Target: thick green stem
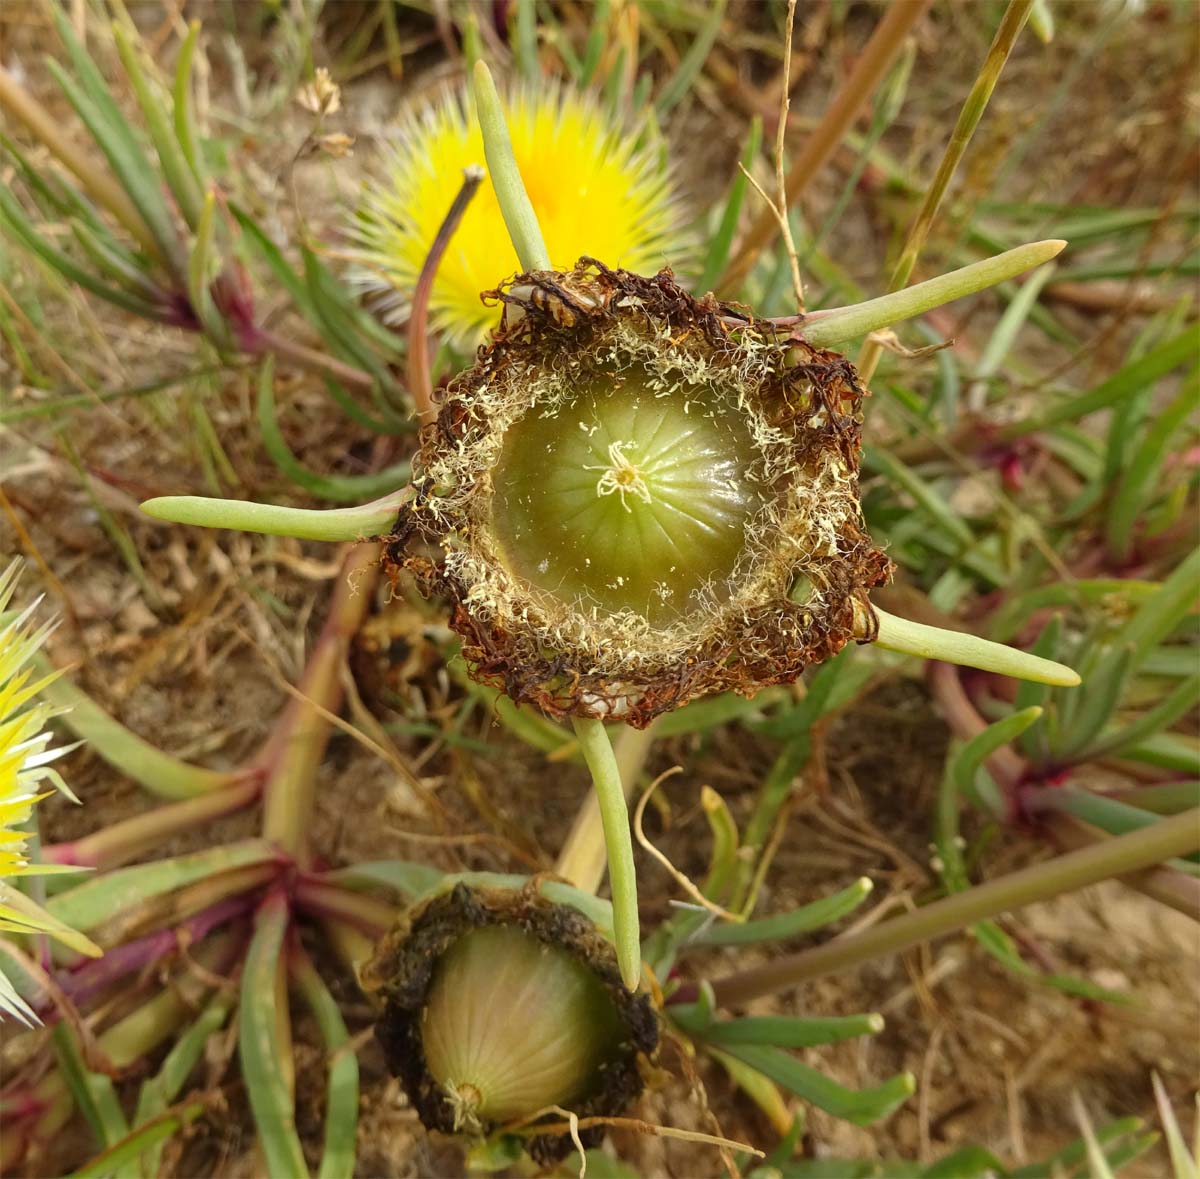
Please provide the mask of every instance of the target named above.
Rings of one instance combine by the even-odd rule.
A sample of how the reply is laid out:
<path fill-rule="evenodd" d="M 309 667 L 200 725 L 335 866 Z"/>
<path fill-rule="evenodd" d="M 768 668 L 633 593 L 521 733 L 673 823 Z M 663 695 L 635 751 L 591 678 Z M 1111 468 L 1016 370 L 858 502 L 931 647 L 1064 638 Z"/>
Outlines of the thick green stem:
<path fill-rule="evenodd" d="M 842 937 L 759 968 L 717 980 L 712 984 L 717 1001 L 725 1006 L 743 1003 L 753 998 L 787 989 L 809 980 L 853 968 L 878 957 L 898 953 L 916 945 L 1016 909 L 1200 850 L 1200 808 L 1124 836 L 1110 839 L 952 895 L 860 933 Z"/>
<path fill-rule="evenodd" d="M 851 306 L 812 312 L 800 321 L 799 331 L 807 342 L 817 347 L 828 348 L 871 332 L 914 317 L 959 298 L 988 288 L 1044 263 L 1058 255 L 1067 244 L 1064 240 L 1051 239 L 1025 245 L 896 292 Z"/>
<path fill-rule="evenodd" d="M 489 173 L 506 226 L 522 267 L 528 271 L 550 269 L 551 264 L 540 228 L 514 156 L 511 141 L 494 81 L 486 63 L 478 61 L 473 71 L 473 88 Z"/>
<path fill-rule="evenodd" d="M 602 722 L 592 718 L 575 718 L 574 727 L 584 757 L 593 778 L 606 843 L 613 910 L 615 948 L 623 981 L 630 990 L 636 990 L 641 976 L 639 917 L 632 841 L 629 816 L 619 770 L 607 732 Z"/>
<path fill-rule="evenodd" d="M 892 616 L 874 607 L 879 627 L 873 642 L 885 649 L 1002 674 L 1034 682 L 1066 687 L 1078 686 L 1081 681 L 1077 672 L 1061 664 L 963 632 L 948 630 Z"/>
<path fill-rule="evenodd" d="M 607 854 L 601 821 L 598 794 L 590 791 L 577 815 L 557 861 L 556 873 L 584 892 L 595 893 L 604 875 Z M 624 728 L 612 745 L 618 773 L 626 800 L 630 797 L 654 739 L 654 724 L 644 729 Z"/>
<path fill-rule="evenodd" d="M 906 286 L 954 174 L 978 125 L 1013 46 L 1029 15 L 1034 0 L 1010 0 L 983 65 L 963 105 L 937 170 L 927 189 L 921 206 L 910 228 L 907 240 L 891 276 L 888 290 L 894 292 Z M 881 353 L 879 342 L 867 339 L 856 366 L 864 383 L 870 381 Z"/>
<path fill-rule="evenodd" d="M 358 507 L 323 510 L 301 509 L 242 501 L 190 496 L 166 496 L 145 501 L 140 509 L 151 517 L 176 523 L 322 541 L 356 541 L 387 534 L 391 529 L 401 505 L 410 492 L 405 488 Z"/>

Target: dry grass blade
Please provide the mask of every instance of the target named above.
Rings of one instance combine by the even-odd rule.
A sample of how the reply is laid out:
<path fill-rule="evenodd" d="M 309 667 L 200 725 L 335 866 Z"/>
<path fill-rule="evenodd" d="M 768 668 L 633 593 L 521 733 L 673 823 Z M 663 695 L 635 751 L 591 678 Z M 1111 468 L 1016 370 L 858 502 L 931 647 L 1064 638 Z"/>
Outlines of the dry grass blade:
<path fill-rule="evenodd" d="M 905 40 L 927 9 L 930 0 L 905 0 L 889 5 L 867 45 L 825 112 L 820 123 L 785 179 L 790 201 L 795 203 L 842 141 L 846 133 L 886 77 L 891 64 L 902 50 Z M 726 298 L 735 296 L 765 246 L 769 244 L 778 225 L 775 215 L 769 211 L 762 214 L 746 233 L 738 252 L 717 284 L 717 294 Z"/>
<path fill-rule="evenodd" d="M 652 796 L 662 782 L 684 770 L 681 766 L 675 766 L 661 774 L 654 780 L 640 798 L 634 813 L 634 833 L 639 843 L 672 877 L 695 902 L 711 913 L 730 921 L 740 922 L 743 918 L 740 914 L 729 911 L 711 900 L 682 872 L 674 866 L 666 856 L 649 841 L 644 832 L 643 821 L 645 810 Z"/>
<path fill-rule="evenodd" d="M 963 106 L 937 170 L 927 189 L 921 206 L 912 224 L 903 250 L 890 278 L 888 292 L 895 292 L 907 285 L 926 239 L 952 179 L 977 127 L 1014 44 L 1030 13 L 1034 0 L 1010 0 L 983 65 Z M 857 364 L 862 381 L 870 382 L 882 350 L 878 341 L 867 339 Z"/>

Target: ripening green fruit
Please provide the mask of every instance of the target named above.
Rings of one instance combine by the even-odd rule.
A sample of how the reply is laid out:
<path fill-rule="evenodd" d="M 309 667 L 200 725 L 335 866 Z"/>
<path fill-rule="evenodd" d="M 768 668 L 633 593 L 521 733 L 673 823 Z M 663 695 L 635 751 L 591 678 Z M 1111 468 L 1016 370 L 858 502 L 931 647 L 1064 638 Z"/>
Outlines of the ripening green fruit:
<path fill-rule="evenodd" d="M 767 501 L 767 490 L 753 471 L 754 442 L 743 421 L 725 414 L 719 400 L 702 388 L 689 399 L 657 395 L 646 370 L 634 369 L 601 382 L 546 415 L 530 414 L 508 428 L 494 473 L 493 529 L 505 564 L 538 592 L 610 614 L 631 610 L 654 624 L 668 625 L 690 611 L 705 608 L 707 598 L 728 599 L 731 577 L 744 547 L 748 523 Z"/>
<path fill-rule="evenodd" d="M 440 959 L 421 1017 L 421 1040 L 427 1067 L 453 1109 L 456 1126 L 478 1132 L 483 1125 L 511 1122 L 552 1105 L 568 1106 L 589 1093 L 606 1062 L 618 1051 L 622 1035 L 620 1017 L 612 1000 L 590 969 L 572 956 L 515 926 L 488 926 L 466 932 Z"/>
<path fill-rule="evenodd" d="M 570 1109 L 581 1117 L 619 1115 L 642 1090 L 642 1066 L 657 1045 L 657 1022 L 648 997 L 630 993 L 622 983 L 612 945 L 576 907 L 549 902 L 534 890 L 472 889 L 460 884 L 411 910 L 382 941 L 361 974 L 364 989 L 381 997 L 382 1011 L 375 1029 L 389 1066 L 398 1077 L 427 1128 L 479 1137 L 508 1124 L 544 1121 L 548 1106 Z M 573 1147 L 567 1134 L 535 1134 L 527 1145 L 534 1157 L 546 1161 L 560 1157 Z M 584 1131 L 584 1143 L 597 1141 L 600 1133 Z"/>
<path fill-rule="evenodd" d="M 415 495 L 400 517 L 389 553 L 394 565 L 410 568 L 427 591 L 448 596 L 473 676 L 553 715 L 620 719 L 637 726 L 700 695 L 731 690 L 751 694 L 766 685 L 794 680 L 805 667 L 874 632 L 868 589 L 887 580 L 892 566 L 864 532 L 858 495 L 862 390 L 850 363 L 711 298 L 696 301 L 665 272 L 649 279 L 584 260 L 571 273 L 532 272 L 491 296 L 506 303 L 504 321 L 493 342 L 450 384 L 436 423 L 423 431 L 415 468 Z M 415 539 L 441 550 L 434 558 L 410 545 Z"/>

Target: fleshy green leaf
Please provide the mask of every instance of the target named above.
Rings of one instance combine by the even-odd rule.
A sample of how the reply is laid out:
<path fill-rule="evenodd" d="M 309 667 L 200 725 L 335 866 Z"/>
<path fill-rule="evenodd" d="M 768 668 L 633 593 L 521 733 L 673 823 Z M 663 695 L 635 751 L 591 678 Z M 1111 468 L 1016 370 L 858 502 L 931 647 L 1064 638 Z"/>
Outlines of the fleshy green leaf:
<path fill-rule="evenodd" d="M 864 876 L 846 889 L 792 911 L 753 921 L 738 923 L 717 924 L 695 937 L 690 944 L 695 946 L 744 945 L 783 940 L 827 926 L 852 912 L 860 906 L 873 889 L 873 883 Z"/>
<path fill-rule="evenodd" d="M 338 502 L 356 502 L 385 495 L 407 485 L 411 475 L 409 463 L 403 462 L 376 473 L 361 475 L 321 475 L 302 464 L 291 451 L 283 437 L 276 414 L 274 394 L 274 365 L 271 357 L 262 366 L 259 382 L 258 405 L 258 421 L 265 449 L 275 464 L 285 476 L 314 496 Z"/>
<path fill-rule="evenodd" d="M 239 1013 L 239 1053 L 246 1090 L 269 1175 L 300 1179 L 307 1179 L 309 1173 L 295 1125 L 295 1110 L 287 1076 L 291 1059 L 290 1045 L 282 1035 L 280 1021 L 288 1016 L 280 1007 L 277 980 L 289 918 L 287 903 L 280 892 L 265 900 L 256 917 L 255 928 L 246 956 L 242 977 Z"/>
<path fill-rule="evenodd" d="M 193 766 L 159 750 L 126 728 L 97 705 L 64 675 L 46 686 L 42 694 L 62 715 L 62 722 L 91 749 L 116 769 L 160 797 L 178 800 L 229 787 L 235 783 L 236 775 Z M 39 661 L 38 667 L 45 672 L 53 669 L 47 662 Z"/>
<path fill-rule="evenodd" d="M 109 1148 L 128 1134 L 128 1127 L 111 1078 L 91 1071 L 86 1067 L 70 1026 L 64 1020 L 54 1030 L 52 1039 L 60 1070 L 75 1101 L 102 1147 Z"/>
<path fill-rule="evenodd" d="M 180 856 L 103 873 L 51 899 L 46 906 L 52 915 L 77 930 L 91 930 L 139 903 L 217 874 L 275 861 L 279 854 L 272 844 L 262 839 L 249 839 Z"/>
<path fill-rule="evenodd" d="M 324 1147 L 317 1179 L 337 1179 L 354 1174 L 359 1094 L 359 1074 L 357 1058 L 349 1043 L 349 1035 L 337 1004 L 314 967 L 305 956 L 294 967 L 294 977 L 320 1029 L 329 1058 L 324 1131 Z"/>
<path fill-rule="evenodd" d="M 148 1143 L 140 1139 L 138 1153 L 142 1154 L 142 1173 L 150 1177 L 161 1173 L 160 1161 L 163 1147 L 168 1139 L 187 1123 L 168 1113 L 168 1107 L 177 1096 L 200 1060 L 210 1039 L 223 1027 L 233 1005 L 233 996 L 220 992 L 209 1003 L 192 1025 L 177 1038 L 156 1074 L 142 1083 L 134 1119 L 134 1137 L 150 1132 Z"/>
<path fill-rule="evenodd" d="M 127 291 L 103 282 L 37 233 L 23 213 L 5 184 L 0 187 L 0 226 L 6 227 L 24 246 L 71 282 L 117 306 L 147 319 L 158 320 L 164 318 L 162 309 Z"/>
<path fill-rule="evenodd" d="M 746 174 L 740 168 L 732 180 L 727 200 L 705 256 L 704 267 L 697 283 L 698 294 L 709 291 L 716 283 L 728 262 L 733 239 L 736 232 L 748 185 Z M 742 167 L 748 172 L 752 169 L 758 156 L 762 137 L 762 116 L 754 115 L 741 160 Z"/>
<path fill-rule="evenodd" d="M 869 1125 L 886 1117 L 906 1101 L 915 1090 L 915 1080 L 909 1073 L 896 1075 L 880 1086 L 856 1091 L 845 1087 L 779 1048 L 768 1046 L 743 1044 L 733 1045 L 725 1044 L 722 1049 L 803 1099 L 833 1115 L 859 1125 Z"/>
<path fill-rule="evenodd" d="M 1150 385 L 1175 368 L 1194 359 L 1200 349 L 1200 330 L 1194 324 L 1177 336 L 1161 345 L 1150 353 L 1127 365 L 1094 389 L 1063 401 L 1040 414 L 1005 427 L 1001 436 L 1010 439 L 1040 432 L 1052 425 L 1063 422 L 1074 422 L 1089 414 L 1108 407 Z M 1060 281 L 1068 277 L 1062 274 Z"/>
<path fill-rule="evenodd" d="M 1162 471 L 1171 444 L 1186 420 L 1194 413 L 1200 394 L 1200 370 L 1194 370 L 1172 401 L 1155 415 L 1152 424 L 1134 450 L 1116 493 L 1106 521 L 1106 541 L 1110 551 L 1118 561 L 1127 560 L 1133 549 L 1135 523 L 1154 493 L 1155 487 L 1162 487 Z"/>
<path fill-rule="evenodd" d="M 72 1179 L 104 1179 L 111 1176 L 123 1176 L 134 1174 L 131 1166 L 138 1157 L 159 1157 L 166 1141 L 183 1130 L 205 1112 L 206 1104 L 198 1101 L 183 1106 L 177 1110 L 166 1112 L 137 1128 L 112 1144 L 109 1148 L 72 1173 Z"/>
<path fill-rule="evenodd" d="M 136 32 L 118 20 L 112 27 L 115 43 L 163 170 L 163 175 L 187 224 L 195 230 L 201 215 L 201 189 L 177 136 L 165 93 L 157 93 L 139 58 L 139 45 L 135 45 Z"/>

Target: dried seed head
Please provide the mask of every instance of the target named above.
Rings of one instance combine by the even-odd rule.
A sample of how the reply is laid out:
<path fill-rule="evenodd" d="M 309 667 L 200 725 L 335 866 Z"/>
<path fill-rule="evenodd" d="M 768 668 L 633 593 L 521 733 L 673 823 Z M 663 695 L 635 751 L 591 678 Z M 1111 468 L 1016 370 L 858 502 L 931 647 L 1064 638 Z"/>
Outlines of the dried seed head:
<path fill-rule="evenodd" d="M 505 304 L 504 322 L 494 341 L 450 387 L 438 421 L 422 435 L 417 496 L 402 518 L 391 558 L 415 570 L 428 590 L 447 594 L 456 605 L 452 621 L 476 676 L 553 714 L 621 718 L 637 726 L 708 691 L 744 691 L 794 679 L 807 665 L 835 654 L 854 634 L 855 608 L 871 613 L 865 591 L 887 579 L 891 565 L 866 537 L 857 500 L 861 391 L 850 363 L 679 289 L 666 270 L 650 280 L 584 259 L 573 271 L 528 273 L 490 296 Z M 437 562 L 401 552 L 414 534 L 442 549 Z"/>
<path fill-rule="evenodd" d="M 486 1134 L 500 1125 L 525 1119 L 552 1105 L 568 1107 L 582 1116 L 619 1114 L 642 1089 L 639 1059 L 653 1051 L 658 1034 L 648 999 L 631 995 L 622 985 L 611 945 L 577 909 L 549 902 L 532 891 L 472 890 L 460 885 L 409 913 L 382 943 L 363 973 L 364 986 L 379 993 L 386 1005 L 376 1030 L 392 1071 L 397 1074 L 426 1126 L 449 1133 Z M 530 1142 L 531 1153 L 544 1161 L 563 1156 L 573 1145 L 566 1135 L 539 1135 Z"/>

